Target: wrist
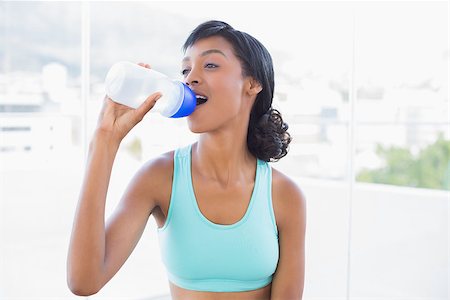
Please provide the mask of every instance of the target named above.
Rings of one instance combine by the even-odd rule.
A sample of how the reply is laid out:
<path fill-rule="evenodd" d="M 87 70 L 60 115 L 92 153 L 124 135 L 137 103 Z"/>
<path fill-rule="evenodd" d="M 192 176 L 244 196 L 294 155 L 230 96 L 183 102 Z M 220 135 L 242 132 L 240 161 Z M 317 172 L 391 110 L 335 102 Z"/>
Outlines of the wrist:
<path fill-rule="evenodd" d="M 121 142 L 121 138 L 119 138 L 112 133 L 98 128 L 94 131 L 93 137 L 91 142 L 91 146 L 94 145 L 104 145 L 108 147 L 108 149 L 111 149 L 117 151 L 119 147 Z"/>

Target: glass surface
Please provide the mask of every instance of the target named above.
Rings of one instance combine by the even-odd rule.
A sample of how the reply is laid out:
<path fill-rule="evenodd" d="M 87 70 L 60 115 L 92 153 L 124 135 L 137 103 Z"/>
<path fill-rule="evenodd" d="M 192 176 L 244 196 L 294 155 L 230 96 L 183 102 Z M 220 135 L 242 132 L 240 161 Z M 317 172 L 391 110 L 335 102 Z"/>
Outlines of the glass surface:
<path fill-rule="evenodd" d="M 356 181 L 362 182 L 440 190 L 449 190 L 450 174 L 450 139 L 448 131 L 449 125 L 431 124 L 416 124 L 412 125 L 391 123 L 371 124 L 357 124 L 355 133 L 356 137 L 355 171 Z"/>
<path fill-rule="evenodd" d="M 444 2 L 412 2 L 380 3 L 370 2 L 363 5 L 356 5 L 356 44 L 355 67 L 358 99 L 356 116 L 358 121 L 407 122 L 449 122 L 449 81 L 448 67 L 450 55 L 448 45 L 449 30 L 448 23 L 448 4 Z"/>
<path fill-rule="evenodd" d="M 349 300 L 361 299 L 448 299 L 449 269 L 449 229 L 448 224 L 450 197 L 449 189 L 450 155 L 450 126 L 448 85 L 449 51 L 449 11 L 448 2 L 371 2 L 356 6 L 356 49 L 355 62 L 358 92 L 355 115 L 357 121 L 355 131 L 355 173 L 357 182 L 353 195 L 349 278 L 350 282 Z M 378 182 L 378 184 L 368 184 L 364 182 Z"/>
<path fill-rule="evenodd" d="M 357 164 L 373 171 L 357 174 L 357 180 L 368 182 L 379 182 L 395 185 L 448 190 L 450 150 L 449 79 L 448 75 L 449 59 L 448 39 L 449 35 L 447 3 L 441 2 L 427 3 L 421 2 L 399 3 L 370 3 L 356 6 L 356 50 L 355 61 L 357 92 L 356 114 Z M 438 173 L 437 183 L 427 182 L 432 173 Z M 395 173 L 404 172 L 403 177 Z"/>
<path fill-rule="evenodd" d="M 445 168 L 446 152 L 436 149 L 449 142 L 448 58 L 448 3 L 444 2 L 285 2 L 281 1 L 261 2 L 89 2 L 3 2 L 0 8 L 0 299 L 76 299 L 67 288 L 65 263 L 68 243 L 85 164 L 84 151 L 94 131 L 104 96 L 104 80 L 109 67 L 117 61 L 143 62 L 174 79 L 180 79 L 181 46 L 192 29 L 201 22 L 211 19 L 223 20 L 259 39 L 273 55 L 276 79 L 273 107 L 280 110 L 293 138 L 288 155 L 272 165 L 293 178 L 306 195 L 308 203 L 307 254 L 304 299 L 408 299 L 419 298 L 441 300 L 448 298 L 448 172 Z M 151 111 L 123 140 L 113 168 L 106 205 L 106 218 L 111 214 L 132 177 L 142 164 L 165 152 L 195 141 L 197 136 L 189 131 L 185 119 L 169 119 Z M 150 218 L 143 236 L 125 265 L 93 299 L 141 299 L 169 293 L 167 277 L 160 257 L 154 218 Z M 89 96 L 81 100 L 82 80 L 81 76 L 82 53 L 89 54 Z M 380 153 L 396 158 L 390 175 L 404 172 L 399 176 L 387 176 Z M 90 36 L 90 43 L 82 49 L 82 33 Z M 394 152 L 377 152 L 380 148 L 398 147 Z M 90 27 L 82 27 L 81 20 L 88 16 Z M 356 182 L 351 182 L 350 169 L 354 168 Z M 353 36 L 353 16 L 357 30 Z"/>
<path fill-rule="evenodd" d="M 81 51 L 80 39 L 81 35 L 80 19 L 81 11 L 79 3 L 37 2 L 15 2 L 1 1 L 0 7 L 0 200 L 0 299 L 25 299 L 73 297 L 67 287 L 65 265 L 68 238 L 71 228 L 83 162 L 81 147 L 80 81 Z"/>

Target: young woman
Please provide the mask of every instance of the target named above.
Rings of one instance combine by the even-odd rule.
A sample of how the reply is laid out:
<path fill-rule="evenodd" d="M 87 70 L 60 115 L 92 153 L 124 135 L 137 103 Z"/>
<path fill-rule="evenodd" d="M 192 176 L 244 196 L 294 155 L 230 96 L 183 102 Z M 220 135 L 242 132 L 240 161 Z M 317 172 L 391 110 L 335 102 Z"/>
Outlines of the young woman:
<path fill-rule="evenodd" d="M 117 272 L 132 252 L 141 237 L 149 217 L 153 215 L 157 224 L 162 258 L 167 270 L 172 299 L 211 299 L 256 300 L 267 299 L 286 300 L 301 299 L 304 285 L 306 206 L 305 199 L 299 187 L 288 177 L 267 164 L 285 156 L 291 139 L 280 113 L 271 107 L 274 88 L 274 76 L 271 56 L 263 45 L 253 37 L 219 21 L 209 21 L 199 25 L 184 43 L 185 56 L 181 63 L 184 81 L 198 96 L 198 104 L 195 110 L 187 119 L 190 130 L 200 135 L 197 142 L 164 154 L 144 164 L 131 181 L 113 215 L 104 223 L 105 199 L 113 163 L 121 141 L 155 104 L 161 94 L 154 93 L 136 110 L 112 102 L 107 96 L 90 146 L 86 172 L 75 217 L 68 256 L 67 277 L 70 290 L 77 295 L 91 295 L 97 293 Z"/>

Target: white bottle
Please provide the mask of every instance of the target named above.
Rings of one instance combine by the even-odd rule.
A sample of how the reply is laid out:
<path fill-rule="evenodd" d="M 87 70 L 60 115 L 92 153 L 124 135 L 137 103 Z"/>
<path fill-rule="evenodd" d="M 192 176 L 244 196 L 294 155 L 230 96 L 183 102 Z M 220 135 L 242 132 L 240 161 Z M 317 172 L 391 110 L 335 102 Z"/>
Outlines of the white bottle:
<path fill-rule="evenodd" d="M 130 62 L 123 61 L 117 63 L 112 66 L 107 75 L 105 81 L 105 89 L 106 93 L 113 101 L 136 109 L 149 96 L 155 92 L 161 92 L 162 96 L 154 107 L 164 116 L 173 118 L 184 117 L 190 114 L 194 111 L 196 104 L 196 97 L 194 92 L 185 84 L 180 81 L 173 80 L 161 73 Z"/>

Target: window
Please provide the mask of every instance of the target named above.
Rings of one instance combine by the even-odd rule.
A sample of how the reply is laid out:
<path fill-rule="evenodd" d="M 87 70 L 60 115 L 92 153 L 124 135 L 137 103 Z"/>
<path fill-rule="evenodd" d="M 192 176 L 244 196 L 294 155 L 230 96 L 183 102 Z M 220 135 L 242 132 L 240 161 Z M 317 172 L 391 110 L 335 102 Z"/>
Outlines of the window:
<path fill-rule="evenodd" d="M 223 20 L 259 39 L 272 54 L 276 77 L 273 107 L 280 110 L 293 138 L 288 156 L 271 165 L 294 178 L 306 194 L 308 202 L 307 264 L 304 298 L 350 299 L 376 297 L 386 299 L 424 297 L 437 300 L 448 297 L 448 232 L 450 169 L 450 119 L 448 83 L 449 53 L 448 2 L 235 2 L 4 2 L 0 4 L 0 298 L 14 299 L 51 297 L 60 299 L 73 297 L 67 287 L 65 263 L 69 238 L 84 169 L 86 150 L 95 127 L 104 95 L 104 79 L 110 66 L 118 60 L 150 63 L 154 69 L 180 80 L 181 47 L 191 30 L 201 22 L 211 19 Z M 111 213 L 134 173 L 144 162 L 157 155 L 194 141 L 198 137 L 189 131 L 185 119 L 169 119 L 151 111 L 125 138 L 115 161 L 108 194 L 106 215 Z M 165 271 L 160 258 L 154 218 L 150 218 L 147 228 L 134 252 L 116 276 L 93 299 L 109 299 L 113 296 L 140 299 L 170 292 Z"/>

